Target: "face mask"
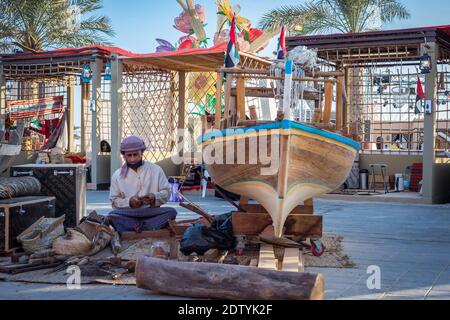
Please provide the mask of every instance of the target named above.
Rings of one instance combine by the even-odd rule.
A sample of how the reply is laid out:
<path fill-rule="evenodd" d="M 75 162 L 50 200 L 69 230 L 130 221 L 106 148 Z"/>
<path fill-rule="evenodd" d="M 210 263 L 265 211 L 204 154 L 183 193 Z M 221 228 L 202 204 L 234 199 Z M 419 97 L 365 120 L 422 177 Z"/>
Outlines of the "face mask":
<path fill-rule="evenodd" d="M 137 171 L 137 169 L 143 165 L 143 161 L 141 159 L 141 161 L 135 164 L 131 164 L 127 163 L 127 166 L 131 169 L 135 171 Z"/>

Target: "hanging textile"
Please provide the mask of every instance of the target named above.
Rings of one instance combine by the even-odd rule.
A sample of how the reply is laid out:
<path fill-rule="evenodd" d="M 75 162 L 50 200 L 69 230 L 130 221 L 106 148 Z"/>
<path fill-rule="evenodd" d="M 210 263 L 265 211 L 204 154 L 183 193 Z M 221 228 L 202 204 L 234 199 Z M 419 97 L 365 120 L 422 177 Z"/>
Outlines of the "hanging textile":
<path fill-rule="evenodd" d="M 53 97 L 27 100 L 6 101 L 6 112 L 9 116 L 12 121 L 22 119 L 35 118 L 44 115 L 62 113 L 64 110 L 64 106 L 63 104 L 64 100 L 64 96 L 57 96 Z"/>
<path fill-rule="evenodd" d="M 68 133 L 66 122 L 67 120 L 67 112 L 64 112 L 64 113 L 62 117 L 59 121 L 59 123 L 55 130 L 54 129 L 44 146 L 41 148 L 41 152 L 43 150 L 49 150 L 58 147 L 62 149 L 67 149 Z"/>

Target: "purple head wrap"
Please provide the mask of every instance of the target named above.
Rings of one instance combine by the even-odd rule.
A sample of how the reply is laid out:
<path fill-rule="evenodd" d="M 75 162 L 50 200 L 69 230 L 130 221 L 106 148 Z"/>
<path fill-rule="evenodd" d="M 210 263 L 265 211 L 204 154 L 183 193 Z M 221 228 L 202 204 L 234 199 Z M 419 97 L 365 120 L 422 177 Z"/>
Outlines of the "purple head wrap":
<path fill-rule="evenodd" d="M 131 136 L 126 138 L 122 141 L 120 148 L 121 153 L 137 151 L 143 151 L 147 149 L 145 142 L 141 139 L 135 136 Z M 127 163 L 126 163 L 122 166 L 120 176 L 121 178 L 125 178 L 128 172 L 129 167 Z"/>

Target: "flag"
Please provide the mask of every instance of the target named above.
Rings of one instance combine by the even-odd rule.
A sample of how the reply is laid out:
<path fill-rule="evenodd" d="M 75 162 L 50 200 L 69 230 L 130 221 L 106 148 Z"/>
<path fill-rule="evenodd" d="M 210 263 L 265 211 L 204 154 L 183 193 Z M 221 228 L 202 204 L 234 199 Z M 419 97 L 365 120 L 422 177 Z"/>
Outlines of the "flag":
<path fill-rule="evenodd" d="M 237 43 L 236 28 L 236 20 L 234 15 L 233 17 L 230 32 L 230 37 L 225 58 L 225 62 L 224 63 L 226 68 L 233 68 L 237 66 L 240 60 L 239 55 Z"/>
<path fill-rule="evenodd" d="M 281 31 L 278 44 L 277 55 L 277 59 L 282 60 L 284 60 L 286 57 L 286 52 L 285 33 L 285 27 L 283 26 L 281 30 Z"/>
<path fill-rule="evenodd" d="M 420 101 L 425 99 L 425 95 L 424 92 L 420 78 L 419 76 L 418 79 L 416 93 L 416 99 L 415 114 L 417 115 L 421 113 L 421 112 L 417 104 Z"/>
<path fill-rule="evenodd" d="M 419 76 L 418 79 L 416 93 L 416 103 L 420 101 L 425 99 L 425 96 L 424 92 L 420 78 Z"/>

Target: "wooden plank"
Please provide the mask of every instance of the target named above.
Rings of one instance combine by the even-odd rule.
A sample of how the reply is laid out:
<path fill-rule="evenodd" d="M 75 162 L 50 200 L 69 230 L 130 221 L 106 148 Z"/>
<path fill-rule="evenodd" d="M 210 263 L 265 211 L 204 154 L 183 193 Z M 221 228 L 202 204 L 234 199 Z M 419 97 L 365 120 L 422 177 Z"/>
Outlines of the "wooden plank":
<path fill-rule="evenodd" d="M 259 255 L 259 259 L 258 268 L 266 269 L 271 270 L 276 270 L 276 264 L 274 250 L 272 245 L 265 244 L 261 244 Z"/>
<path fill-rule="evenodd" d="M 325 93 L 324 108 L 323 119 L 323 123 L 327 124 L 331 122 L 331 114 L 333 95 L 333 85 L 330 83 L 325 83 Z"/>
<path fill-rule="evenodd" d="M 286 248 L 284 254 L 283 264 L 282 269 L 283 271 L 294 272 L 299 272 L 299 249 L 293 248 Z"/>
<path fill-rule="evenodd" d="M 296 214 L 290 214 L 287 219 L 285 225 L 286 230 L 284 235 L 294 235 L 308 237 L 321 237 L 323 232 L 323 217 L 318 215 Z M 246 212 L 248 213 L 235 212 L 232 216 L 233 231 L 235 235 L 258 235 L 268 226 L 272 224 L 272 220 L 269 214 L 265 213 L 254 213 Z"/>
<path fill-rule="evenodd" d="M 140 233 L 132 232 L 123 232 L 121 235 L 121 240 L 127 241 L 134 240 L 138 240 L 152 238 L 163 239 L 172 237 L 171 236 L 171 232 L 167 229 L 161 229 L 163 230 L 149 231 L 144 231 Z"/>

